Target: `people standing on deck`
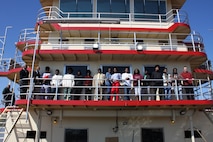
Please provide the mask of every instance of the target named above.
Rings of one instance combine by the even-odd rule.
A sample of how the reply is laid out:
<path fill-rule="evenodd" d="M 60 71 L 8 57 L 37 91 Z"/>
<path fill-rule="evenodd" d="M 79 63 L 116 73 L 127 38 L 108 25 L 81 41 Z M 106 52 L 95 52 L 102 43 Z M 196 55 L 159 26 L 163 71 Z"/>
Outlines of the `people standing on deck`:
<path fill-rule="evenodd" d="M 125 68 L 124 73 L 123 72 L 121 76 L 122 82 L 122 84 L 124 88 L 124 98 L 123 96 L 124 100 L 130 100 L 130 96 L 128 95 L 131 93 L 131 89 L 133 86 L 133 82 L 132 84 L 133 80 L 133 77 L 131 73 L 129 73 L 129 68 L 127 68 L 129 67 Z"/>
<path fill-rule="evenodd" d="M 163 83 L 165 96 L 165 100 L 171 100 L 171 76 L 172 75 L 168 74 L 168 72 L 167 68 L 164 68 L 162 77 L 163 79 Z"/>
<path fill-rule="evenodd" d="M 93 77 L 91 75 L 91 71 L 89 70 L 86 71 L 86 76 L 83 78 L 87 79 L 84 81 L 85 90 L 85 94 L 90 94 L 86 96 L 85 97 L 84 99 L 87 100 L 91 100 L 92 88 L 92 79 Z"/>
<path fill-rule="evenodd" d="M 11 105 L 12 107 L 14 105 L 15 99 L 15 94 L 13 94 L 13 93 L 10 89 L 10 84 L 9 84 L 3 89 L 2 93 L 4 101 L 5 107 L 6 109 L 6 107 Z"/>
<path fill-rule="evenodd" d="M 158 94 L 162 94 L 163 81 L 162 80 L 162 73 L 160 71 L 160 67 L 161 66 L 157 65 L 156 64 L 155 69 L 152 73 L 151 75 L 151 79 L 153 79 L 151 85 L 152 83 L 151 94 L 155 96 L 156 96 L 155 100 L 158 100 L 162 97 Z M 157 95 L 154 95 L 155 94 Z"/>
<path fill-rule="evenodd" d="M 80 95 L 82 92 L 83 80 L 84 76 L 83 78 L 82 74 L 80 70 L 78 70 L 77 75 L 75 77 L 75 86 L 76 86 L 74 90 L 75 96 L 74 95 L 74 100 L 79 100 L 80 99 Z"/>
<path fill-rule="evenodd" d="M 135 96 L 139 97 L 138 98 L 139 101 L 141 98 L 141 82 L 143 78 L 143 77 L 140 73 L 140 71 L 137 67 L 134 71 L 133 76 L 133 81 L 134 79 L 133 83 L 135 94 Z"/>
<path fill-rule="evenodd" d="M 111 75 L 111 68 L 108 68 L 107 73 L 106 71 L 106 75 L 105 86 L 107 86 L 106 90 L 106 94 L 110 94 L 111 92 L 111 85 L 112 87 L 111 77 L 112 73 Z M 110 96 L 106 96 L 106 99 L 109 100 L 110 100 Z"/>
<path fill-rule="evenodd" d="M 117 72 L 117 68 L 115 68 L 117 67 L 113 68 L 113 73 L 111 77 L 112 84 L 111 93 L 112 94 L 110 100 L 112 100 L 113 102 L 114 98 L 114 94 L 116 94 L 116 99 L 114 100 L 119 100 L 119 95 L 118 97 L 119 92 L 119 88 L 121 79 L 121 73 L 119 73 Z"/>
<path fill-rule="evenodd" d="M 183 71 L 181 74 L 181 78 L 183 79 L 183 88 L 184 94 L 187 94 L 187 99 L 190 100 L 194 100 L 194 96 L 193 83 L 194 77 L 193 79 L 192 75 L 188 70 L 187 66 L 184 66 Z"/>
<path fill-rule="evenodd" d="M 23 93 L 27 93 L 27 91 L 29 87 L 30 86 L 26 86 L 29 85 L 29 78 L 28 80 L 29 76 L 29 71 L 27 69 L 27 65 L 24 65 L 22 69 L 19 73 L 20 77 L 20 99 L 26 99 L 26 94 L 21 94 Z M 26 87 L 23 87 L 24 86 Z"/>
<path fill-rule="evenodd" d="M 71 73 L 73 73 L 73 69 L 72 68 L 68 68 L 66 75 L 65 73 L 62 79 L 62 85 L 64 88 L 64 99 L 67 100 L 73 100 L 74 98 L 75 97 L 71 96 L 71 94 L 73 90 L 72 91 L 74 84 L 75 86 L 74 75 Z"/>
<path fill-rule="evenodd" d="M 62 84 L 62 75 L 60 75 L 60 73 L 59 69 L 56 69 L 55 72 L 55 74 L 54 74 L 50 83 L 52 88 L 52 91 L 51 92 L 56 94 L 53 95 L 50 95 L 50 98 L 51 100 L 55 98 L 54 97 L 54 95 L 56 96 L 58 97 L 54 99 L 56 99 L 58 100 L 60 97 L 58 96 L 59 90 L 61 88 L 59 88 Z"/>
<path fill-rule="evenodd" d="M 102 86 L 106 85 L 105 84 L 105 74 L 103 74 L 101 68 L 99 68 L 97 74 L 94 75 L 93 80 L 93 87 L 95 88 L 94 92 L 95 96 L 94 95 L 94 100 L 98 100 L 97 96 L 96 98 L 97 94 L 100 94 L 100 98 L 98 99 L 102 100 L 102 96 L 103 90 Z"/>
<path fill-rule="evenodd" d="M 42 84 L 41 93 L 50 93 L 51 92 L 50 81 L 52 80 L 50 80 L 52 76 L 50 72 L 50 67 L 48 66 L 45 67 L 45 72 L 43 73 L 42 78 L 43 79 Z M 41 99 L 48 99 L 49 97 L 45 95 L 41 95 Z"/>

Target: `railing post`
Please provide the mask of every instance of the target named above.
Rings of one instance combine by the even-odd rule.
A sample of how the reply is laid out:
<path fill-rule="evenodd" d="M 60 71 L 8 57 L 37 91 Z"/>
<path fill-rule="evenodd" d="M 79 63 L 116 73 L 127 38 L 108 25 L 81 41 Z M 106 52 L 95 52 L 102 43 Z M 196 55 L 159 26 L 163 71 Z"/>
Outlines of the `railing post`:
<path fill-rule="evenodd" d="M 140 80 L 138 80 L 138 88 L 141 90 Z M 139 95 L 139 101 L 141 101 L 141 92 Z"/>
<path fill-rule="evenodd" d="M 160 28 L 162 25 L 162 21 L 160 13 L 158 17 L 159 17 Z"/>
<path fill-rule="evenodd" d="M 171 52 L 173 49 L 172 40 L 171 33 L 169 33 L 169 41 Z"/>
<path fill-rule="evenodd" d="M 194 53 L 196 51 L 195 48 L 194 38 L 193 34 L 191 34 L 191 37 L 193 48 Z"/>
<path fill-rule="evenodd" d="M 48 19 L 52 19 L 50 18 L 51 16 L 52 6 L 51 8 L 50 6 L 48 17 Z"/>
<path fill-rule="evenodd" d="M 175 88 L 175 94 L 178 101 L 179 99 L 178 86 L 176 78 L 175 80 L 175 86 L 174 90 Z"/>
<path fill-rule="evenodd" d="M 99 79 L 97 77 L 95 84 L 95 89 L 94 100 L 97 101 L 98 99 L 98 83 Z"/>
<path fill-rule="evenodd" d="M 203 94 L 203 90 L 201 89 L 203 89 L 202 86 L 201 79 L 199 79 L 199 84 L 201 96 L 204 98 Z"/>
<path fill-rule="evenodd" d="M 178 23 L 180 23 L 180 18 L 179 11 L 180 10 L 176 9 L 177 17 Z"/>

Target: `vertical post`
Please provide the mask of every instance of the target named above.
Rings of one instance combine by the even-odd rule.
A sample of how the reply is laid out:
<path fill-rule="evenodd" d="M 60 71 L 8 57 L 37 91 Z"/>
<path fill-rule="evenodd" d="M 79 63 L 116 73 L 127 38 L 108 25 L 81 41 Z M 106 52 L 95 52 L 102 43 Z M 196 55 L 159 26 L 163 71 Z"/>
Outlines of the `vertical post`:
<path fill-rule="evenodd" d="M 137 49 L 136 45 L 137 47 L 137 41 L 136 43 L 137 39 L 136 41 L 137 36 L 136 38 L 136 33 L 134 31 L 134 42 L 135 50 Z"/>
<path fill-rule="evenodd" d="M 173 50 L 172 39 L 171 33 L 169 33 L 169 41 L 171 52 Z"/>
<path fill-rule="evenodd" d="M 16 79 L 17 77 L 17 72 L 14 77 L 13 83 L 13 87 L 11 88 L 13 88 L 11 98 L 11 105 L 13 102 L 14 100 L 15 102 L 14 97 L 15 93 L 14 92 Z"/>
<path fill-rule="evenodd" d="M 200 91 L 202 98 L 204 97 L 203 94 L 203 90 L 202 86 L 201 79 L 199 79 L 199 83 Z"/>
<path fill-rule="evenodd" d="M 4 41 L 0 40 L 2 43 L 2 54 L 1 52 L 2 55 L 0 56 L 0 60 L 1 62 L 3 57 L 4 51 L 4 50 L 6 43 L 6 39 L 8 28 L 12 28 L 12 26 L 7 26 L 5 29 L 4 38 L 3 36 L 3 40 Z"/>
<path fill-rule="evenodd" d="M 178 85 L 177 82 L 176 78 L 175 81 L 175 89 L 174 87 L 175 93 L 177 100 L 179 100 Z"/>
<path fill-rule="evenodd" d="M 35 142 L 39 142 L 40 140 L 40 136 L 41 122 L 41 112 L 39 109 L 38 113 L 37 122 L 37 126 L 36 130 L 37 128 L 36 133 Z"/>
<path fill-rule="evenodd" d="M 140 81 L 139 79 L 138 82 L 138 87 L 141 91 Z M 141 92 L 139 95 L 139 101 L 141 101 Z"/>
<path fill-rule="evenodd" d="M 190 125 L 191 135 L 191 141 L 194 142 L 195 142 L 194 131 L 193 125 L 192 116 L 189 116 L 190 121 Z"/>
<path fill-rule="evenodd" d="M 180 10 L 176 9 L 177 17 L 177 22 L 180 23 L 180 18 L 179 11 Z"/>
<path fill-rule="evenodd" d="M 191 34 L 191 37 L 193 48 L 194 53 L 196 51 L 195 48 L 194 38 L 193 34 Z"/>
<path fill-rule="evenodd" d="M 38 23 L 38 26 L 36 36 L 36 40 L 34 50 L 32 63 L 31 72 L 30 79 L 30 83 L 29 94 L 27 98 L 27 102 L 26 115 L 26 122 L 28 119 L 28 114 L 30 102 L 32 96 L 33 84 L 33 79 L 34 67 L 36 56 L 36 52 L 38 48 L 39 38 L 39 34 L 40 26 Z"/>

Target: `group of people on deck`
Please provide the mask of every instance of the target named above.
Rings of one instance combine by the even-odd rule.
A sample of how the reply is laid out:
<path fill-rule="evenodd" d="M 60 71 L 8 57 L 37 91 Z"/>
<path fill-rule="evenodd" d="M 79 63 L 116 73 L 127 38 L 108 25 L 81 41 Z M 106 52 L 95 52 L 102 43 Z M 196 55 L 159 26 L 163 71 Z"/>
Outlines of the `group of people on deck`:
<path fill-rule="evenodd" d="M 91 71 L 89 70 L 86 71 L 86 76 L 82 76 L 80 69 L 75 76 L 73 73 L 73 69 L 68 67 L 66 74 L 62 75 L 61 76 L 59 68 L 55 70 L 53 77 L 50 71 L 50 67 L 45 67 L 45 71 L 41 76 L 40 71 L 40 67 L 37 67 L 33 74 L 34 80 L 34 88 L 33 92 L 39 94 L 34 96 L 35 99 L 62 99 L 58 96 L 55 98 L 55 93 L 63 92 L 60 90 L 63 90 L 65 100 L 78 100 L 82 99 L 91 100 L 118 100 L 122 98 L 122 100 L 131 100 L 130 93 L 134 90 L 135 95 L 138 100 L 142 99 L 141 95 L 146 93 L 149 100 L 154 99 L 159 99 L 172 100 L 172 94 L 181 94 L 180 90 L 177 87 L 181 88 L 186 95 L 188 100 L 194 99 L 193 90 L 193 79 L 192 75 L 188 70 L 186 66 L 184 66 L 183 72 L 179 75 L 176 68 L 174 68 L 172 74 L 167 73 L 167 68 L 163 68 L 163 72 L 160 71 L 160 66 L 156 65 L 153 72 L 150 73 L 147 71 L 142 75 L 137 67 L 131 75 L 127 66 L 122 73 L 118 72 L 116 67 L 112 68 L 108 68 L 107 72 L 103 73 L 100 67 L 94 75 L 95 76 L 91 76 Z M 24 85 L 29 85 L 29 72 L 25 65 L 20 72 L 20 99 L 26 99 L 26 94 L 29 87 L 21 87 Z M 159 98 L 155 98 L 158 97 L 154 94 L 159 94 Z M 178 99 L 183 99 L 181 95 Z M 51 93 L 51 95 L 46 95 L 47 93 Z M 80 94 L 89 94 L 84 96 Z M 93 94 L 95 95 L 88 95 Z"/>

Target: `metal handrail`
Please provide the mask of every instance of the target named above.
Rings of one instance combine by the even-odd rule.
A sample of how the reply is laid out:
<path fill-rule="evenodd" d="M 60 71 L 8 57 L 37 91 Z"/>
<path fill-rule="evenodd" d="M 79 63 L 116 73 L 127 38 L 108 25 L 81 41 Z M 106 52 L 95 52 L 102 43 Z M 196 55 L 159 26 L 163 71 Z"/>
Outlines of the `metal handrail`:
<path fill-rule="evenodd" d="M 115 45 L 116 47 L 119 46 L 126 46 L 128 50 L 135 49 L 136 43 L 137 45 L 137 40 L 143 40 L 144 42 L 143 41 L 144 50 L 153 50 L 149 48 L 152 48 L 152 46 L 154 51 L 156 47 L 160 49 L 157 50 L 172 50 L 176 51 L 178 47 L 179 49 L 180 47 L 180 51 L 188 51 L 188 50 L 197 52 L 205 52 L 202 42 L 202 37 L 198 34 L 194 33 L 190 34 L 172 33 L 170 37 L 178 37 L 176 36 L 183 37 L 187 37 L 184 39 L 179 39 L 175 40 L 171 39 L 171 41 L 170 41 L 168 33 L 160 33 L 157 35 L 161 35 L 169 38 L 159 38 L 155 39 L 147 38 L 146 37 L 142 38 L 142 36 L 148 33 L 130 32 L 128 33 L 131 34 L 136 35 L 136 41 L 133 37 L 131 38 L 121 38 L 101 37 L 100 39 L 100 36 L 94 37 L 66 37 L 66 42 L 52 43 L 50 42 L 53 41 L 57 41 L 61 39 L 60 37 L 54 37 L 48 38 L 44 37 L 40 37 L 40 41 L 45 41 L 49 40 L 48 44 L 47 42 L 40 43 L 41 46 L 40 49 L 46 49 L 44 48 L 53 49 L 73 49 L 71 50 L 79 49 L 81 46 L 83 50 L 85 46 L 86 47 L 88 48 L 88 47 L 92 48 L 93 44 L 97 42 L 99 42 L 100 47 L 105 47 L 109 45 L 111 46 Z M 34 42 L 29 43 L 25 45 L 25 50 L 29 49 L 34 48 Z M 31 41 L 35 39 L 35 37 L 32 37 L 28 38 L 27 35 L 22 37 L 25 37 L 25 39 L 29 39 Z M 91 39 L 95 40 L 90 43 L 85 42 L 86 39 Z M 124 32 L 122 32 L 118 34 L 127 34 Z M 163 41 L 163 43 L 159 43 L 158 41 Z M 28 30 L 24 30 L 25 33 L 26 32 Z M 75 43 L 71 42 L 75 41 Z M 22 40 L 21 38 L 20 41 Z"/>
<path fill-rule="evenodd" d="M 172 9 L 165 14 L 151 14 L 139 13 L 141 14 L 135 13 L 115 13 L 93 12 L 65 12 L 61 11 L 58 7 L 54 6 L 48 6 L 41 8 L 38 12 L 37 21 L 48 20 L 54 20 L 61 19 L 65 20 L 76 19 L 86 18 L 91 19 L 99 19 L 106 18 L 115 19 L 119 19 L 122 21 L 130 21 L 128 22 L 137 21 L 149 21 L 161 23 L 165 22 L 174 23 L 184 23 L 188 24 L 188 16 L 186 12 L 178 9 Z"/>
<path fill-rule="evenodd" d="M 210 81 L 206 79 L 194 79 L 193 82 L 193 86 L 184 86 L 178 83 L 177 80 L 170 80 L 174 82 L 173 86 L 167 86 L 170 87 L 170 90 L 173 90 L 173 93 L 169 95 L 173 96 L 173 100 L 179 100 L 184 98 L 184 96 L 189 95 L 185 93 L 184 94 L 183 88 L 193 88 L 194 92 L 193 94 L 190 94 L 194 96 L 196 100 L 211 100 L 213 99 L 213 95 L 211 91 L 211 87 L 212 87 L 208 82 Z M 33 92 L 33 96 L 37 95 L 37 96 L 41 95 L 42 96 L 55 96 L 55 100 L 59 96 L 64 96 L 63 89 L 66 88 L 66 87 L 59 84 L 55 86 L 50 84 L 46 84 L 45 86 L 42 83 L 43 79 L 38 77 L 37 81 L 41 80 L 40 81 L 40 84 L 33 84 L 34 89 L 36 88 L 40 88 L 36 91 L 34 90 Z M 148 93 L 143 93 L 142 91 L 139 97 L 155 97 L 157 93 L 150 92 L 150 90 L 154 88 L 158 88 L 163 90 L 166 86 L 152 86 L 154 85 L 150 84 L 147 86 L 142 86 L 144 81 L 152 83 L 154 81 L 164 81 L 161 79 L 143 79 L 141 80 L 142 84 L 138 86 L 133 86 L 133 83 L 129 88 L 135 89 L 133 88 L 135 87 L 139 87 L 143 90 L 145 89 L 149 89 Z M 84 89 L 88 88 L 93 90 L 98 89 L 106 89 L 109 87 L 107 86 L 101 86 L 96 84 L 95 86 L 85 86 L 83 84 L 80 86 L 75 85 L 71 87 L 70 88 L 74 89 L 79 88 Z M 107 94 L 103 91 L 101 95 L 98 91 L 95 91 L 91 94 L 87 94 L 83 93 L 83 92 L 79 94 L 71 93 L 73 96 L 88 96 L 92 97 L 97 96 L 109 96 L 112 94 Z M 59 90 L 59 92 L 56 91 L 55 93 L 50 91 L 50 90 L 48 92 L 40 93 L 40 90 L 43 87 L 50 88 L 48 89 L 54 88 L 55 90 Z M 120 93 L 118 94 L 120 98 L 121 98 L 127 95 L 127 94 L 125 94 L 121 91 L 127 86 L 119 86 Z M 82 81 L 89 80 L 93 81 L 93 79 L 81 78 L 75 78 L 74 81 Z M 29 84 L 24 85 L 20 86 L 20 89 L 25 88 L 29 88 Z M 132 93 L 127 96 L 129 96 L 134 97 L 135 95 L 133 90 Z M 162 94 L 158 94 L 159 96 L 163 97 L 167 94 L 163 93 Z M 27 92 L 23 93 L 19 94 L 21 95 L 26 95 L 29 93 Z M 26 78 L 21 80 L 29 81 L 30 78 Z M 47 80 L 51 81 L 51 78 L 45 78 L 46 82 Z M 179 79 L 179 81 L 184 81 L 184 79 Z M 122 80 L 119 81 L 122 82 Z"/>

